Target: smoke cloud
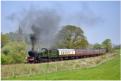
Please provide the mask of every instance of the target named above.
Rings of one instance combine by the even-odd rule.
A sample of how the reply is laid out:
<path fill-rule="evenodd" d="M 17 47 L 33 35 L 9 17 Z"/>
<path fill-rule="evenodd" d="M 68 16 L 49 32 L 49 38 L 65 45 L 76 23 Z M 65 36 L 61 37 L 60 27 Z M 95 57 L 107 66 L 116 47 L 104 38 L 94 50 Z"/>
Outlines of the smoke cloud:
<path fill-rule="evenodd" d="M 67 22 L 63 24 L 71 24 L 77 25 L 81 26 L 79 25 L 84 25 L 85 27 L 96 26 L 96 25 L 104 23 L 104 18 L 98 14 L 97 16 L 97 12 L 96 14 L 93 9 L 91 9 L 90 5 L 86 2 L 81 3 L 83 2 L 79 3 L 77 4 L 79 5 L 73 7 L 77 7 L 77 11 L 76 9 L 75 11 L 70 13 L 69 15 L 68 13 L 64 20 L 64 22 Z"/>
<path fill-rule="evenodd" d="M 54 36 L 58 29 L 59 25 L 61 19 L 59 15 L 56 11 L 57 10 L 46 10 L 48 9 L 44 10 L 34 10 L 36 9 L 32 10 L 34 9 L 30 10 L 32 9 L 28 10 L 25 16 L 21 21 L 20 26 L 21 27 L 23 32 L 26 34 L 30 35 L 30 37 L 33 36 L 32 38 L 34 37 L 34 40 L 32 39 L 32 43 L 36 44 L 37 47 L 40 48 L 44 47 L 49 48 L 50 48 L 53 41 L 52 41 L 54 38 Z"/>

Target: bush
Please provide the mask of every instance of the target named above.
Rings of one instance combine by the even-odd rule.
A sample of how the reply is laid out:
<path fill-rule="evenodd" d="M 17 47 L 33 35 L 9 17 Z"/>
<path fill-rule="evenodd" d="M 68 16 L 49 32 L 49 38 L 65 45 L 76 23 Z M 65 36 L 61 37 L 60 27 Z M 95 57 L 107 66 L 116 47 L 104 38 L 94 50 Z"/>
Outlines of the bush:
<path fill-rule="evenodd" d="M 14 59 L 11 57 L 13 56 L 7 55 L 2 54 L 1 56 L 1 60 L 2 64 L 9 64 L 14 63 Z"/>
<path fill-rule="evenodd" d="M 25 62 L 26 52 L 26 47 L 25 43 L 21 42 L 17 42 L 13 41 L 15 42 L 10 42 L 1 49 L 2 50 L 1 59 L 2 64 L 8 64 L 17 63 L 21 63 Z"/>

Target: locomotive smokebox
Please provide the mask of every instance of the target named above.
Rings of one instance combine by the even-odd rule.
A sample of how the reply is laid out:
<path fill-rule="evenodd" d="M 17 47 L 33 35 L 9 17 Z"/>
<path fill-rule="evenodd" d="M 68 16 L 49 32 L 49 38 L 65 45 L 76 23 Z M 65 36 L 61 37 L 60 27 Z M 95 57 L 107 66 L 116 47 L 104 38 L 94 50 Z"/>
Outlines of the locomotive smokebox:
<path fill-rule="evenodd" d="M 35 49 L 36 40 L 37 40 L 35 35 L 33 34 L 30 35 L 30 36 L 32 47 L 32 51 L 36 50 Z"/>

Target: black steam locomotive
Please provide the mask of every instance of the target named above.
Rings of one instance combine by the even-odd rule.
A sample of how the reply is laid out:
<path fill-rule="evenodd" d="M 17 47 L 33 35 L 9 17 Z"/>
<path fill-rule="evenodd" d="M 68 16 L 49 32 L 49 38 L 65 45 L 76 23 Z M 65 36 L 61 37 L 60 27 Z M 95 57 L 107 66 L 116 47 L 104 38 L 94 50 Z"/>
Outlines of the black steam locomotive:
<path fill-rule="evenodd" d="M 88 57 L 96 56 L 101 55 L 106 53 L 106 49 L 101 48 L 103 49 L 52 49 L 42 48 L 40 52 L 33 51 L 29 51 L 28 53 L 27 62 L 30 63 L 37 63 L 46 62 L 55 61 L 68 60 L 81 58 Z"/>

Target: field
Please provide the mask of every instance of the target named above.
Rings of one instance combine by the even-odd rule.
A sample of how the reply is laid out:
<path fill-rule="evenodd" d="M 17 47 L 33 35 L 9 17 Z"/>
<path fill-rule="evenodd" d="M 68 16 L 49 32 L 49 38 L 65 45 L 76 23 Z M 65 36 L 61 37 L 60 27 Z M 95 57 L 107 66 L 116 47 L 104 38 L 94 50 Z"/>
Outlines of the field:
<path fill-rule="evenodd" d="M 0 72 L 4 73 L 2 75 L 2 79 L 17 80 L 27 80 L 25 79 L 32 80 L 65 80 L 116 80 L 120 79 L 120 60 L 119 51 L 115 51 L 119 54 L 112 55 L 110 54 L 98 57 L 95 57 L 83 59 L 70 61 L 55 62 L 47 64 L 48 63 L 38 64 L 25 64 L 7 65 L 3 65 L 2 67 L 2 71 Z M 14 73 L 13 74 L 9 74 L 10 71 Z M 81 64 L 81 65 L 78 64 L 82 63 Z M 4 70 L 7 69 L 6 71 Z M 4 74 L 6 75 L 3 75 Z M 11 76 L 8 76 L 9 75 Z M 6 77 L 7 76 L 9 77 Z"/>

